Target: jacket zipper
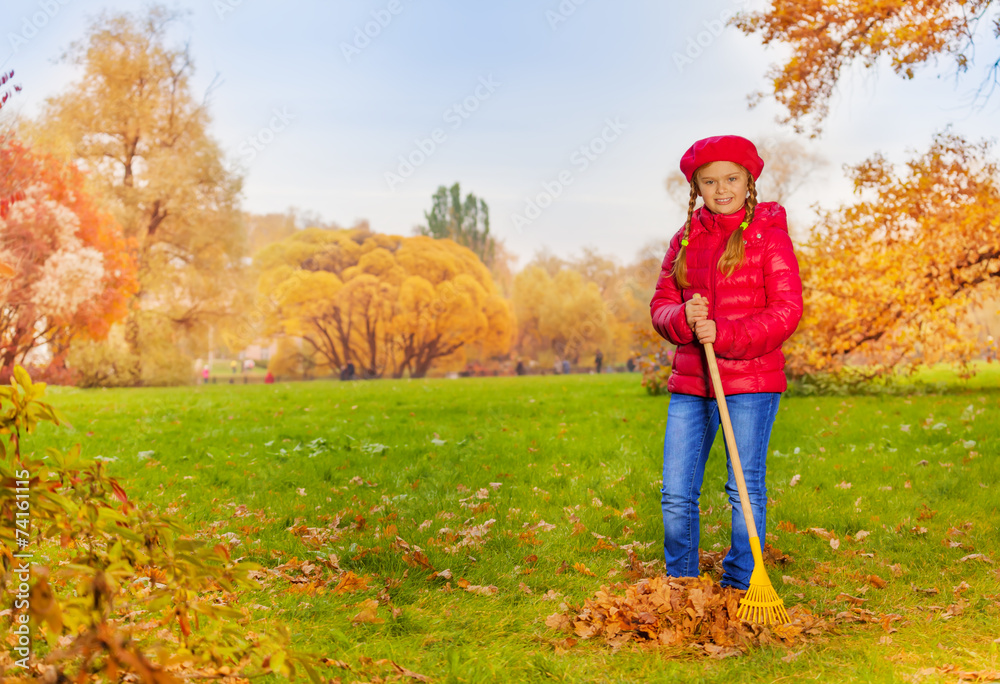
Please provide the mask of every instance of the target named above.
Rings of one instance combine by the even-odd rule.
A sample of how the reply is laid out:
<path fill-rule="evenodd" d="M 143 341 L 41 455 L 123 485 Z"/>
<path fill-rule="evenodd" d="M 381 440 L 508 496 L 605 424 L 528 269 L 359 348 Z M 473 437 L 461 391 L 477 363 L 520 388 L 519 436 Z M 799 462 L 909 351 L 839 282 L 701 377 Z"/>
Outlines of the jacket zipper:
<path fill-rule="evenodd" d="M 709 299 L 713 320 L 715 319 L 717 301 L 716 287 L 718 278 L 718 263 L 725 250 L 727 240 L 724 235 L 714 253 L 710 268 L 711 276 L 709 280 Z M 710 382 L 708 387 L 710 398 L 716 398 L 714 388 Z M 721 229 L 721 222 L 717 222 L 716 227 Z M 713 215 L 713 221 L 717 221 L 717 217 Z M 707 368 L 707 357 L 705 362 Z M 721 369 L 720 371 L 720 382 L 721 380 Z"/>

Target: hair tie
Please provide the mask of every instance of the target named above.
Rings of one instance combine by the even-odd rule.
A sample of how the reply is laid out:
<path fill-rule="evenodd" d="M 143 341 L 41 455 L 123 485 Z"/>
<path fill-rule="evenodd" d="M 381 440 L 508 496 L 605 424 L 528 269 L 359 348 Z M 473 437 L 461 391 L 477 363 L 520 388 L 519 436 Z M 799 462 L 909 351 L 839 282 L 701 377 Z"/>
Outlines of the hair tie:
<path fill-rule="evenodd" d="M 748 220 L 744 220 L 740 225 L 740 229 L 744 230 L 748 227 L 749 223 L 749 221 Z"/>
<path fill-rule="evenodd" d="M 682 246 L 684 247 L 688 246 L 689 242 L 686 238 L 682 238 L 681 243 Z"/>

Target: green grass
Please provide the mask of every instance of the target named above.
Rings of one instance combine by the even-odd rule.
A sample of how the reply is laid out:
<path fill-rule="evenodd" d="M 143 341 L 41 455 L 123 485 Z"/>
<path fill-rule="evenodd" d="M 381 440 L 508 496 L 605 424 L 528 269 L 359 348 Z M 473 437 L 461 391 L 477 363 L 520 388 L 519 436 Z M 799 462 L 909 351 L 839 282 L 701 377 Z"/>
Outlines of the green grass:
<path fill-rule="evenodd" d="M 69 417 L 73 430 L 42 427 L 27 449 L 82 444 L 87 455 L 104 458 L 133 498 L 169 509 L 199 527 L 240 536 L 234 553 L 268 566 L 335 553 L 342 568 L 370 578 L 370 590 L 358 594 L 294 593 L 283 580 L 244 596 L 258 618 L 289 624 L 298 646 L 350 664 L 356 672 L 328 671 L 349 681 L 390 674 L 365 660 L 386 658 L 437 681 L 662 681 L 666 682 L 907 681 L 921 669 L 953 666 L 965 671 L 1000 670 L 1000 575 L 998 374 L 989 369 L 973 386 L 954 383 L 948 393 L 909 397 L 784 397 L 773 435 L 769 463 L 769 542 L 794 558 L 792 564 L 768 572 L 787 605 L 805 603 L 815 611 L 847 610 L 840 593 L 863 597 L 868 610 L 902 616 L 891 635 L 877 625 L 845 626 L 804 647 L 758 649 L 742 657 L 715 661 L 689 653 L 627 647 L 615 652 L 600 642 L 581 642 L 567 651 L 555 647 L 561 636 L 543 624 L 563 600 L 578 606 L 602 585 L 624 580 L 624 551 L 595 549 L 595 533 L 634 547 L 644 562 L 662 558 L 659 495 L 663 430 L 668 398 L 646 396 L 635 375 L 574 376 L 258 385 L 218 385 L 165 389 L 79 391 L 54 388 L 48 397 Z M 703 549 L 727 547 L 730 515 L 722 492 L 725 468 L 720 435 L 708 467 L 702 496 Z M 453 591 L 412 566 L 380 535 L 390 524 L 407 543 L 421 547 L 436 570 L 451 569 Z M 341 529 L 363 517 L 365 525 L 316 550 L 286 530 L 296 524 L 323 528 L 338 516 Z M 495 519 L 482 545 L 448 551 L 438 530 L 480 524 Z M 381 624 L 351 625 L 359 602 L 376 597 L 386 591 L 399 615 L 380 605 Z M 457 579 L 498 588 L 496 596 L 478 596 L 456 588 Z M 818 535 L 799 532 L 824 527 L 840 540 L 839 550 Z M 543 520 L 556 528 L 535 533 L 536 545 L 521 534 Z M 941 670 L 921 677 L 922 682 L 955 681 Z M 889 582 L 882 590 L 869 584 L 870 574 Z M 597 577 L 573 571 L 574 563 L 584 563 Z M 983 553 L 994 563 L 959 559 Z M 587 530 L 575 535 L 573 515 Z"/>

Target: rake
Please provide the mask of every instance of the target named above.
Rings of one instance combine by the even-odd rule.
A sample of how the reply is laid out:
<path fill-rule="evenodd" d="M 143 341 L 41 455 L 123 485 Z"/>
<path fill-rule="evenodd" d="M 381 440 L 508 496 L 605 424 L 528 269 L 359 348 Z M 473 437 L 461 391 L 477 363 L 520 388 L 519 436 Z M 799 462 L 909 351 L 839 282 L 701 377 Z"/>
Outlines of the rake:
<path fill-rule="evenodd" d="M 717 362 L 712 343 L 704 343 L 712 383 L 716 397 L 725 440 L 732 463 L 739 493 L 742 510 L 749 535 L 749 540 L 754 560 L 754 566 L 747 591 L 741 600 L 737 612 L 737 617 L 742 620 L 757 624 L 787 624 L 790 620 L 782 600 L 773 588 L 765 569 L 760 541 L 753 514 L 723 389 Z"/>

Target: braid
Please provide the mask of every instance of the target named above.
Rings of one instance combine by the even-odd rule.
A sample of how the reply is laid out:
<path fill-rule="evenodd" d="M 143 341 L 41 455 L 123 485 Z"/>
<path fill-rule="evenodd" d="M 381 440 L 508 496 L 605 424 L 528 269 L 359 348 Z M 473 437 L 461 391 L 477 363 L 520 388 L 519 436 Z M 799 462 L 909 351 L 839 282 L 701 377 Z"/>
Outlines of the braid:
<path fill-rule="evenodd" d="M 742 225 L 748 225 L 753 221 L 756 207 L 758 202 L 754 178 L 745 168 L 748 179 L 748 195 L 745 205 L 745 217 L 742 223 L 731 235 L 727 243 L 725 250 L 718 263 L 719 270 L 725 273 L 727 277 L 743 264 L 745 257 L 745 243 L 743 237 L 744 230 Z"/>
<path fill-rule="evenodd" d="M 682 236 L 682 242 L 674 262 L 673 268 L 671 274 L 682 288 L 689 285 L 686 275 L 687 268 L 686 257 L 686 247 L 685 242 L 690 233 L 691 225 L 696 204 L 698 197 L 698 193 L 695 181 L 692 179 L 691 184 L 690 196 L 687 217 L 684 227 L 684 232 Z"/>

